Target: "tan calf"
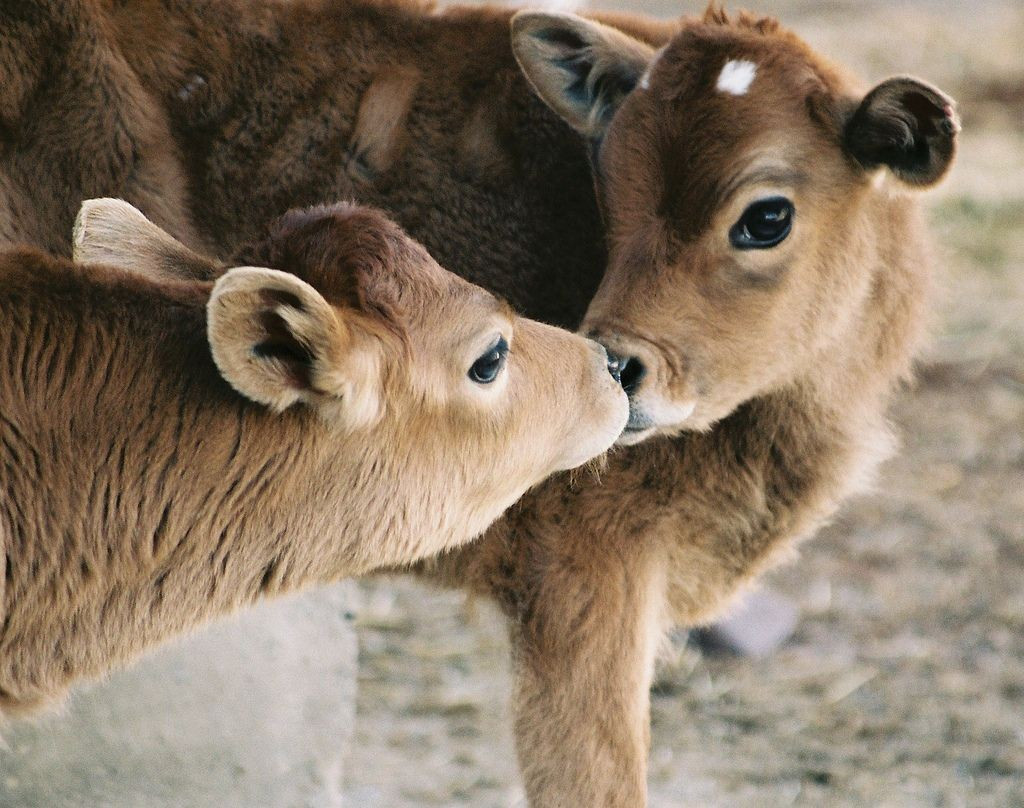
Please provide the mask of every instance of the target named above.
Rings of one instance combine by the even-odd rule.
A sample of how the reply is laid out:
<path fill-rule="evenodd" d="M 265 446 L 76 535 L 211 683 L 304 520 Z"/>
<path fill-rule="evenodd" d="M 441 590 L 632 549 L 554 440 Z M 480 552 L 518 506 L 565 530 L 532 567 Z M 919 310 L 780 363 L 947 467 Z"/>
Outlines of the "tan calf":
<path fill-rule="evenodd" d="M 100 674 L 160 640 L 259 598 L 387 565 L 406 564 L 463 543 L 478 535 L 530 486 L 557 470 L 573 467 L 607 449 L 627 419 L 625 395 L 607 371 L 605 352 L 593 342 L 519 317 L 489 294 L 444 271 L 385 217 L 367 209 L 339 206 L 293 213 L 276 225 L 260 248 L 289 272 L 252 267 L 230 268 L 214 283 L 148 279 L 132 269 L 72 264 L 32 251 L 10 251 L 0 256 L 0 357 L 0 563 L 0 711 L 19 711 L 60 695 L 76 678 Z M 86 218 L 139 217 L 123 203 L 107 202 L 88 208 Z"/>
<path fill-rule="evenodd" d="M 384 207 L 448 268 L 505 296 L 518 310 L 550 322 L 593 331 L 618 353 L 631 398 L 630 446 L 614 453 L 600 483 L 556 478 L 532 492 L 477 543 L 428 566 L 436 578 L 494 596 L 508 613 L 515 650 L 517 735 L 528 793 L 537 806 L 636 806 L 644 804 L 648 685 L 663 626 L 704 621 L 831 513 L 869 472 L 890 443 L 884 415 L 889 393 L 911 364 L 928 295 L 928 249 L 908 187 L 936 182 L 953 157 L 956 124 L 947 98 L 910 78 L 884 82 L 869 94 L 771 21 L 719 14 L 667 23 L 598 14 L 606 26 L 574 18 L 478 8 L 429 9 L 410 3 L 357 0 L 277 4 L 226 0 L 147 0 L 116 6 L 36 0 L 40 20 L 9 48 L 1 101 L 0 198 L 11 199 L 0 235 L 66 240 L 73 195 L 87 186 L 79 167 L 97 162 L 90 186 L 138 200 L 158 222 L 178 227 L 152 197 L 146 167 L 178 172 L 160 205 L 184 198 L 195 239 L 229 256 L 286 206 L 351 197 Z M 174 148 L 147 152 L 146 127 L 165 120 Z M 48 47 L 70 55 L 42 83 L 36 74 Z M 89 130 L 66 124 L 89 100 L 99 114 Z M 64 205 L 64 219 L 38 215 Z"/>

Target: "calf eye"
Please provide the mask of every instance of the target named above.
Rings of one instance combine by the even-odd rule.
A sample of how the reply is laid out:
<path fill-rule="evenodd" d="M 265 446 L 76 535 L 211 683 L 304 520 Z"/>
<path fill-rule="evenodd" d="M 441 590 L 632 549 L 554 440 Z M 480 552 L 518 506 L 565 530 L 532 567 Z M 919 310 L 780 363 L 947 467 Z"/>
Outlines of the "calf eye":
<path fill-rule="evenodd" d="M 744 212 L 740 218 L 732 227 L 729 234 L 731 244 L 738 249 L 763 249 L 773 247 L 782 242 L 790 233 L 794 212 L 794 205 L 785 197 L 771 197 L 752 203 Z"/>
<path fill-rule="evenodd" d="M 501 371 L 505 363 L 509 347 L 504 337 L 499 337 L 498 341 L 485 353 L 476 360 L 471 367 L 468 374 L 471 380 L 480 384 L 488 384 L 494 381 Z"/>

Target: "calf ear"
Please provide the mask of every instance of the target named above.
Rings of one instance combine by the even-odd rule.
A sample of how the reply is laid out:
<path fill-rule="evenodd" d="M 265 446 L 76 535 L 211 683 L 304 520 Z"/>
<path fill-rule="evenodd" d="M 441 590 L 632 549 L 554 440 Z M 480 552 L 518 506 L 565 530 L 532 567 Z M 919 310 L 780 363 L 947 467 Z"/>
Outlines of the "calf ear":
<path fill-rule="evenodd" d="M 123 200 L 110 198 L 84 200 L 75 221 L 73 232 L 73 260 L 77 263 L 98 263 L 110 265 L 156 279 L 185 280 L 213 280 L 223 270 L 216 262 L 191 250 L 149 220 L 137 209 Z"/>
<path fill-rule="evenodd" d="M 937 89 L 921 81 L 907 77 L 898 77 L 884 81 L 868 93 L 847 122 L 844 129 L 844 144 L 849 153 L 867 170 L 885 165 L 901 180 L 911 186 L 926 187 L 938 182 L 950 168 L 955 155 L 960 125 L 953 100 Z"/>
<path fill-rule="evenodd" d="M 339 417 L 352 427 L 372 424 L 378 416 L 381 369 L 380 344 L 361 325 L 360 313 L 331 306 L 315 288 L 291 274 L 264 268 L 241 267 L 228 270 L 216 283 L 207 307 L 208 336 L 214 361 L 225 379 L 240 393 L 279 412 L 301 401 L 312 405 L 329 418 Z"/>
<path fill-rule="evenodd" d="M 653 50 L 647 45 L 613 28 L 573 15 L 523 11 L 512 17 L 512 48 L 519 65 L 541 99 L 574 128 L 588 138 L 600 140 L 617 108 L 640 80 L 653 57 Z"/>

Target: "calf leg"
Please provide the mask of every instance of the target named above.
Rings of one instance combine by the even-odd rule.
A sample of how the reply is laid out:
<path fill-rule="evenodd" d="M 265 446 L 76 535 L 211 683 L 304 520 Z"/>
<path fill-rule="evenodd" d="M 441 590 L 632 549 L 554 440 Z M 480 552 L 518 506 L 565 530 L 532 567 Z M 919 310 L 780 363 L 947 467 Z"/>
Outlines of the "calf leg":
<path fill-rule="evenodd" d="M 439 582 L 495 598 L 509 619 L 515 681 L 513 704 L 517 752 L 531 808 L 642 808 L 646 803 L 646 763 L 649 741 L 649 692 L 657 649 L 669 616 L 669 560 L 673 534 L 667 530 L 658 507 L 622 508 L 622 501 L 638 501 L 645 477 L 625 471 L 610 485 L 573 485 L 562 475 L 535 489 L 475 543 L 420 565 L 419 572 Z M 616 470 L 614 457 L 606 471 L 606 481 Z"/>
<path fill-rule="evenodd" d="M 618 553 L 584 543 L 577 546 L 583 554 L 574 558 L 572 554 L 549 560 L 524 611 L 512 624 L 516 686 L 514 705 L 516 743 L 529 803 L 534 808 L 637 808 L 646 804 L 646 762 L 649 743 L 649 691 L 657 647 L 662 633 L 666 603 L 664 569 L 643 554 L 625 558 Z"/>

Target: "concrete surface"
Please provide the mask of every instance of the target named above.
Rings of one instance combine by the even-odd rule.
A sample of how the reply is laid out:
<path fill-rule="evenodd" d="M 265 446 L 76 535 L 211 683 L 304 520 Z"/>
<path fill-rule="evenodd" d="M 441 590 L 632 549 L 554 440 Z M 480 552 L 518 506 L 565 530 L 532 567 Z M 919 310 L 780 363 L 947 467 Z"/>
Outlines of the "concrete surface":
<path fill-rule="evenodd" d="M 77 688 L 61 711 L 6 726 L 1 733 L 7 749 L 0 749 L 0 806 L 7 808 L 333 808 L 342 804 L 343 765 L 354 724 L 357 648 L 350 620 L 351 583 L 265 603 L 160 649 L 104 681 Z"/>

